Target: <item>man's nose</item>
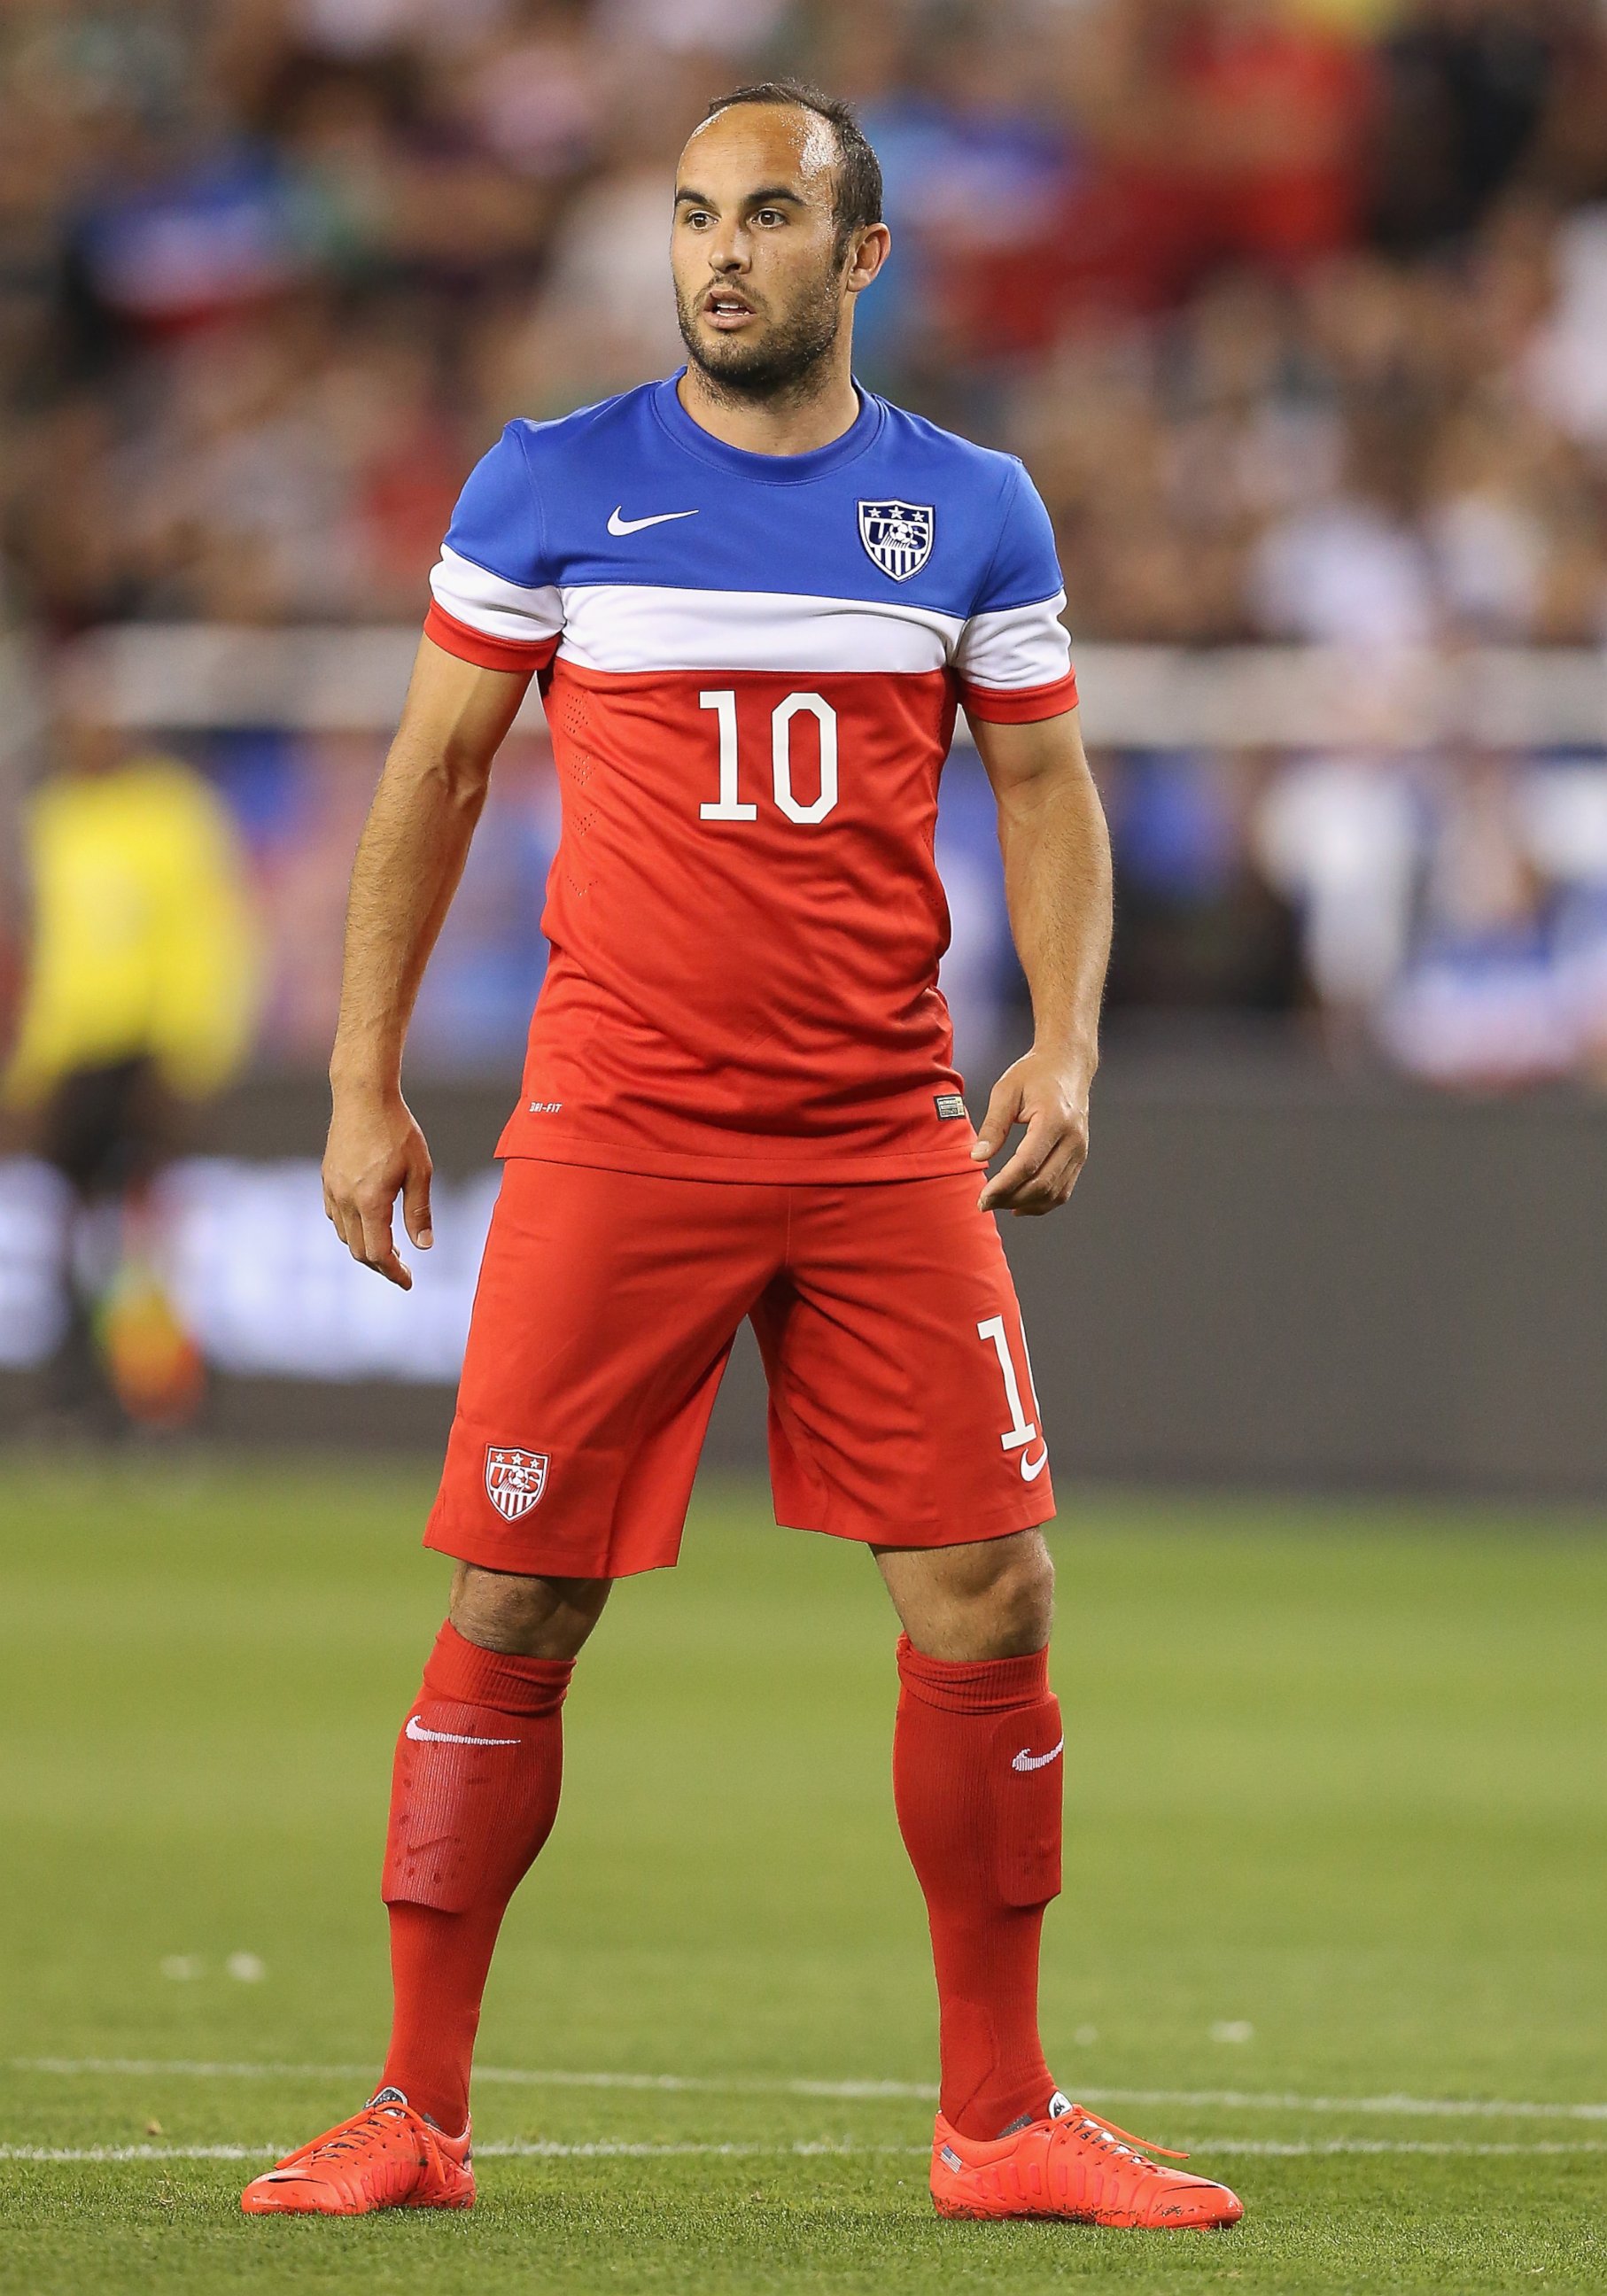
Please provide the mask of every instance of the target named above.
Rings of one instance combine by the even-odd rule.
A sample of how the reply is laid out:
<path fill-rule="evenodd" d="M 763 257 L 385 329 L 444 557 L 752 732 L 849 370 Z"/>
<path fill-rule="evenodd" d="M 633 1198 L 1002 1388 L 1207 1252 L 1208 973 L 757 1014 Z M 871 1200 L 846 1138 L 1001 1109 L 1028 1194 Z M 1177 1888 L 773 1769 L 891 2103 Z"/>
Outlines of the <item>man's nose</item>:
<path fill-rule="evenodd" d="M 750 264 L 747 234 L 739 226 L 722 226 L 709 251 L 711 268 L 723 275 L 748 269 Z"/>

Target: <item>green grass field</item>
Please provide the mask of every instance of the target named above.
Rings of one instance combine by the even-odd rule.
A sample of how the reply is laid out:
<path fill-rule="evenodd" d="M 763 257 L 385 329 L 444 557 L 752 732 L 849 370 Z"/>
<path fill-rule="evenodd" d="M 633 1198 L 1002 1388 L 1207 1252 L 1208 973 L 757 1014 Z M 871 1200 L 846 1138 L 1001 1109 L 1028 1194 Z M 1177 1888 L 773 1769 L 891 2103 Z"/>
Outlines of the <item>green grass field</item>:
<path fill-rule="evenodd" d="M 481 2028 L 481 2203 L 472 2217 L 294 2222 L 241 2218 L 235 2196 L 253 2166 L 356 2107 L 381 2054 L 387 1997 L 377 1881 L 391 1740 L 440 1608 L 445 1569 L 416 1548 L 426 1472 L 144 1461 L 76 1472 L 1 1467 L 5 2084 L 0 2125 L 0 2285 L 8 2290 L 577 2291 L 1519 2290 L 1607 2287 L 1607 1988 L 1603 1988 L 1607 1546 L 1601 1523 L 1263 1502 L 1073 1501 L 1061 1529 L 1057 1684 L 1069 1717 L 1067 1888 L 1046 1931 L 1045 2030 L 1062 2084 L 1240 2189 L 1247 2220 L 1223 2235 L 938 2225 L 923 2191 L 935 2022 L 920 1902 L 893 1827 L 889 1777 L 893 1624 L 871 1565 L 857 1550 L 774 1529 L 760 1493 L 717 1489 L 698 1504 L 682 1569 L 626 1587 L 577 1674 L 559 1830 L 511 1915 Z"/>

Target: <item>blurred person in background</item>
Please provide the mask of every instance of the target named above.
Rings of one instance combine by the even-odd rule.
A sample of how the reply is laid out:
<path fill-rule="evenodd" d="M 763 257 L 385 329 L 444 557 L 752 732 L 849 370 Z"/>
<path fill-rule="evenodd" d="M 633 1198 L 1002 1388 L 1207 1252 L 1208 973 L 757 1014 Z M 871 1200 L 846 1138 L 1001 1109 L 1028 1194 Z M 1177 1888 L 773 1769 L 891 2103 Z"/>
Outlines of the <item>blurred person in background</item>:
<path fill-rule="evenodd" d="M 174 758 L 133 749 L 111 727 L 69 710 L 54 726 L 51 767 L 27 807 L 24 849 L 30 923 L 14 1042 L 0 1086 L 14 1138 L 58 1173 L 65 1188 L 60 1251 L 64 1333 L 45 1387 L 49 1414 L 85 1430 L 128 1421 L 173 1427 L 192 1421 L 202 1398 L 202 1365 L 174 1304 L 165 1268 L 159 1185 L 163 1169 L 191 1132 L 194 1111 L 231 1079 L 250 1046 L 256 1001 L 256 935 L 234 829 L 226 809 L 199 775 Z"/>
<path fill-rule="evenodd" d="M 1411 947 L 1398 977 L 1387 984 L 1378 1004 L 1379 1032 L 1402 1067 L 1432 1083 L 1496 1092 L 1565 1076 L 1580 1059 L 1579 1021 L 1569 972 L 1559 960 L 1556 899 L 1536 865 L 1533 837 L 1525 816 L 1525 773 L 1509 758 L 1469 749 L 1436 760 L 1420 898 Z"/>
<path fill-rule="evenodd" d="M 1291 763 L 1271 779 L 1252 815 L 1251 835 L 1264 870 L 1300 914 L 1305 967 L 1320 1003 L 1325 1039 L 1339 1060 L 1353 1063 L 1371 1047 L 1373 1016 L 1406 959 L 1418 889 L 1425 813 L 1407 772 L 1390 755 L 1314 755 Z"/>

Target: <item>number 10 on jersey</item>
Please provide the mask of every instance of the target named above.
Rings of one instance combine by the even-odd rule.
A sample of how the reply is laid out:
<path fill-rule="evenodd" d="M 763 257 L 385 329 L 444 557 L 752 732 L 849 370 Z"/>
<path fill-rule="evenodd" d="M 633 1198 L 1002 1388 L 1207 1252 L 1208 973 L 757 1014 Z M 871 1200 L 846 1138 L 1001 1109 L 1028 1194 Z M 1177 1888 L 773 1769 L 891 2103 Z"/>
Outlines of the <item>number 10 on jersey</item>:
<path fill-rule="evenodd" d="M 838 800 L 837 716 L 831 704 L 817 693 L 800 692 L 788 695 L 775 706 L 771 715 L 773 791 L 775 806 L 788 819 L 801 824 L 817 824 L 832 812 Z M 699 696 L 700 709 L 716 712 L 718 731 L 719 790 L 717 800 L 700 805 L 700 817 L 705 821 L 752 822 L 758 818 L 758 805 L 740 800 L 736 692 L 730 689 L 702 692 Z M 813 717 L 818 728 L 819 792 L 809 803 L 801 802 L 794 792 L 792 775 L 792 728 L 799 715 Z"/>

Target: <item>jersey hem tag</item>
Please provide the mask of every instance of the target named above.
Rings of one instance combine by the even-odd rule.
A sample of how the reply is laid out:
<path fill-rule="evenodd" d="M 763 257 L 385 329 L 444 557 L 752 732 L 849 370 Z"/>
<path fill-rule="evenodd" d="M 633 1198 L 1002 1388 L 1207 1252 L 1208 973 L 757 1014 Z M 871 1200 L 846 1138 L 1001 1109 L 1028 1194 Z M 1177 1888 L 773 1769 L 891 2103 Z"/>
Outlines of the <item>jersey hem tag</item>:
<path fill-rule="evenodd" d="M 938 1119 L 945 1121 L 963 1119 L 968 1112 L 963 1096 L 958 1094 L 939 1094 L 933 1096 Z"/>

